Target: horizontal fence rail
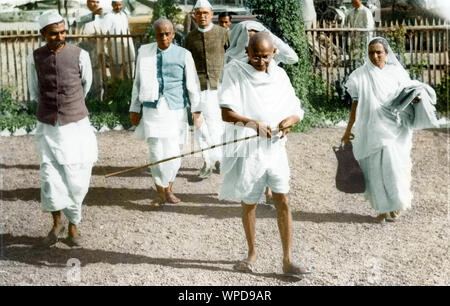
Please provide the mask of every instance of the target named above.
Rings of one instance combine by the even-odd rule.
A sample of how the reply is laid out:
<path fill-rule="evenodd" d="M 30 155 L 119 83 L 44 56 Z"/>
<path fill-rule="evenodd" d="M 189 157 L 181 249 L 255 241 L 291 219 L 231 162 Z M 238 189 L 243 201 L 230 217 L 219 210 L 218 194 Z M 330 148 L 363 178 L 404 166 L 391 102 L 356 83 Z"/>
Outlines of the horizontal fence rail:
<path fill-rule="evenodd" d="M 107 84 L 111 79 L 129 79 L 134 77 L 135 69 L 135 58 L 136 50 L 143 44 L 148 43 L 148 38 L 147 34 L 113 33 L 101 33 L 90 35 L 85 35 L 80 33 L 75 28 L 67 34 L 66 42 L 77 45 L 89 52 L 91 60 L 93 72 L 93 78 L 101 78 L 100 82 L 103 92 L 103 96 L 106 94 Z M 27 58 L 32 54 L 34 50 L 45 44 L 42 36 L 38 31 L 22 30 L 12 30 L 8 31 L 0 31 L 0 88 L 5 88 L 9 87 L 15 89 L 15 98 L 19 101 L 30 101 L 27 82 Z"/>
<path fill-rule="evenodd" d="M 314 72 L 322 77 L 328 86 L 330 94 L 335 84 L 342 84 L 353 70 L 360 66 L 364 60 L 367 41 L 369 37 L 381 36 L 387 38 L 400 61 L 413 77 L 431 85 L 437 85 L 444 76 L 449 73 L 449 60 L 450 56 L 449 39 L 449 25 L 445 25 L 441 22 L 429 22 L 425 20 L 421 22 L 407 23 L 379 23 L 375 29 L 361 29 L 347 28 L 342 25 L 324 23 L 315 28 L 306 29 L 311 57 L 311 65 Z M 148 43 L 148 34 L 99 33 L 92 35 L 85 35 L 78 32 L 75 27 L 67 35 L 68 42 L 90 50 L 94 78 L 101 79 L 101 84 L 103 91 L 107 90 L 106 84 L 112 79 L 124 79 L 133 78 L 135 73 L 135 55 L 140 45 Z M 0 31 L 0 88 L 12 87 L 16 90 L 15 97 L 18 101 L 29 101 L 26 64 L 28 56 L 36 49 L 44 44 L 42 36 L 36 31 L 20 30 Z"/>

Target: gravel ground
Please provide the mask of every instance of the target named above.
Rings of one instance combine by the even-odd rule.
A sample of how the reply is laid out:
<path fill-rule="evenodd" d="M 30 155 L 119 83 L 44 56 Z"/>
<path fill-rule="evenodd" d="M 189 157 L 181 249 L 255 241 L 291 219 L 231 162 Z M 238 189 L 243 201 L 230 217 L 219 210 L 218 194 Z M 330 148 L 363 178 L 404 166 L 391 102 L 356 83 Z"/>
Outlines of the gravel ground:
<path fill-rule="evenodd" d="M 32 136 L 0 138 L 1 178 L 0 235 L 0 285 L 449 285 L 449 134 L 448 130 L 420 131 L 415 133 L 413 152 L 413 207 L 396 222 L 382 225 L 373 223 L 375 213 L 361 195 L 349 195 L 337 191 L 334 186 L 336 162 L 331 146 L 337 143 L 344 130 L 336 129 L 317 129 L 305 134 L 290 134 L 288 144 L 292 174 L 290 198 L 294 223 L 294 260 L 313 269 L 313 274 L 297 282 L 281 275 L 281 249 L 275 211 L 263 204 L 257 210 L 257 243 L 259 255 L 254 274 L 244 274 L 233 271 L 232 266 L 235 261 L 246 257 L 246 245 L 240 217 L 241 212 L 240 203 L 218 201 L 217 196 L 221 177 L 215 174 L 207 180 L 199 182 L 195 177 L 202 163 L 198 156 L 185 158 L 174 186 L 175 193 L 182 199 L 182 203 L 155 209 L 148 204 L 155 193 L 146 169 L 106 179 L 102 175 L 148 162 L 145 143 L 132 139 L 131 132 L 106 132 L 98 135 L 100 158 L 94 168 L 90 189 L 84 203 L 83 220 L 80 229 L 85 245 L 83 249 L 71 249 L 61 242 L 46 251 L 32 248 L 51 228 L 51 216 L 40 209 L 39 169 Z"/>

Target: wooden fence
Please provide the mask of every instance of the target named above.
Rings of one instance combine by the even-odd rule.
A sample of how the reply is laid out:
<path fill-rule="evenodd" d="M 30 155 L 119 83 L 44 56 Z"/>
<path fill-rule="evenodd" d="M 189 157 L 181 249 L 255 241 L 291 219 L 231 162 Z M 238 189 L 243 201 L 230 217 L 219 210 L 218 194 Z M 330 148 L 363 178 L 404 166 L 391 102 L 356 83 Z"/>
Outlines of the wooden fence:
<path fill-rule="evenodd" d="M 67 34 L 67 42 L 77 45 L 85 49 L 91 48 L 90 55 L 93 68 L 93 78 L 101 78 L 101 85 L 105 91 L 107 82 L 113 78 L 118 78 L 125 79 L 134 77 L 134 72 L 135 60 L 133 54 L 141 45 L 148 42 L 148 38 L 146 34 L 110 34 L 110 33 L 90 35 L 83 35 L 74 30 Z M 39 47 L 46 44 L 39 32 L 27 30 L 16 30 L 14 31 L 0 31 L 0 88 L 10 87 L 15 89 L 15 98 L 19 101 L 29 101 L 29 95 L 27 83 L 27 59 L 32 52 Z M 132 50 L 125 46 L 134 46 Z"/>
<path fill-rule="evenodd" d="M 311 55 L 312 69 L 323 78 L 329 86 L 335 85 L 342 82 L 353 70 L 360 66 L 364 59 L 367 41 L 371 37 L 381 36 L 388 39 L 392 48 L 403 65 L 414 77 L 430 85 L 435 85 L 439 84 L 444 75 L 449 73 L 449 59 L 450 55 L 449 40 L 450 27 L 441 21 L 430 21 L 426 20 L 421 22 L 416 21 L 412 23 L 380 23 L 374 30 L 347 28 L 342 25 L 324 23 L 315 28 L 307 29 L 307 34 Z"/>
<path fill-rule="evenodd" d="M 321 24 L 319 28 L 307 29 L 307 35 L 310 48 L 312 69 L 324 79 L 331 93 L 332 86 L 342 82 L 352 71 L 360 65 L 364 57 L 365 44 L 369 35 L 391 38 L 391 45 L 396 44 L 397 49 L 402 49 L 400 60 L 407 69 L 419 79 L 431 85 L 439 84 L 444 74 L 449 73 L 449 59 L 450 55 L 449 26 L 439 22 L 417 21 L 412 24 L 379 24 L 374 30 L 358 29 L 350 29 L 340 25 Z M 115 76 L 121 78 L 134 77 L 134 61 L 130 61 L 130 50 L 123 49 L 124 43 L 133 40 L 135 51 L 141 45 L 148 42 L 148 36 L 144 34 L 110 34 L 84 35 L 73 31 L 66 36 L 68 42 L 82 46 L 89 42 L 97 46 L 96 57 L 91 56 L 93 64 L 94 78 L 100 78 L 104 90 L 109 80 Z M 42 37 L 38 32 L 34 31 L 17 30 L 15 31 L 0 31 L 0 88 L 11 87 L 16 88 L 16 98 L 20 101 L 29 101 L 27 79 L 26 58 L 37 48 L 43 44 Z"/>

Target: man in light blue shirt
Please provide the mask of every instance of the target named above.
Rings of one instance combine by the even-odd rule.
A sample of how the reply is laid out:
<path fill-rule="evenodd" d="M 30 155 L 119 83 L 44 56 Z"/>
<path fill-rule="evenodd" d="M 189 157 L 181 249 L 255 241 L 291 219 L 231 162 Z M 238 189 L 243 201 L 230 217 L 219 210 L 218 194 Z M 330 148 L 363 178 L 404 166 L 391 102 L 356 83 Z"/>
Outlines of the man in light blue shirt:
<path fill-rule="evenodd" d="M 187 138 L 188 126 L 186 107 L 189 101 L 192 107 L 197 107 L 200 102 L 200 86 L 193 58 L 189 51 L 172 43 L 175 35 L 173 25 L 169 19 L 161 18 L 154 22 L 153 27 L 155 31 L 156 43 L 144 45 L 139 49 L 136 67 L 136 75 L 133 87 L 130 109 L 130 119 L 132 124 L 136 126 L 135 138 L 146 140 L 149 146 L 151 163 L 167 158 L 180 155 L 180 144 L 184 144 Z M 173 183 L 181 163 L 181 159 L 176 159 L 150 167 L 157 192 L 157 197 L 151 202 L 154 207 L 167 202 L 175 204 L 181 201 L 172 193 Z M 142 108 L 142 119 L 140 118 L 141 106 Z"/>

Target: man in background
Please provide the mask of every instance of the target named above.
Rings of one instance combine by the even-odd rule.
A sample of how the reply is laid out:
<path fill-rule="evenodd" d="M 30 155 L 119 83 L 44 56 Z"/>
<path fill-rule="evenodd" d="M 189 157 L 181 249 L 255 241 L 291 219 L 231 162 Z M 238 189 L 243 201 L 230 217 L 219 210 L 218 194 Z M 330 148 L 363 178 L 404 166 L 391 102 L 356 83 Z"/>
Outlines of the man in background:
<path fill-rule="evenodd" d="M 110 58 L 110 63 L 111 79 L 131 79 L 133 75 L 135 56 L 135 51 L 133 42 L 131 37 L 126 37 L 122 38 L 112 38 L 107 42 L 108 50 L 108 54 Z M 123 10 L 124 6 L 122 0 L 113 0 L 111 4 L 113 11 L 105 16 L 105 24 L 104 29 L 110 34 L 117 35 L 130 34 L 127 14 Z"/>
<path fill-rule="evenodd" d="M 222 142 L 223 128 L 224 127 L 221 116 L 221 111 L 218 102 L 217 92 L 224 63 L 224 57 L 225 51 L 229 45 L 229 34 L 227 30 L 212 23 L 213 12 L 211 4 L 206 0 L 198 0 L 194 8 L 194 16 L 198 27 L 190 32 L 185 39 L 185 48 L 191 52 L 194 59 L 197 72 L 200 81 L 201 91 L 201 103 L 197 106 L 192 105 L 191 110 L 193 114 L 194 127 L 194 135 L 195 141 L 202 149 Z M 212 164 L 220 173 L 220 164 L 222 157 L 222 147 L 202 152 L 204 164 L 198 175 L 199 178 L 204 179 L 208 177 L 212 174 Z"/>
<path fill-rule="evenodd" d="M 232 24 L 232 17 L 230 13 L 228 12 L 223 12 L 219 14 L 218 18 L 218 22 L 220 26 L 228 30 L 230 30 L 230 28 Z"/>

